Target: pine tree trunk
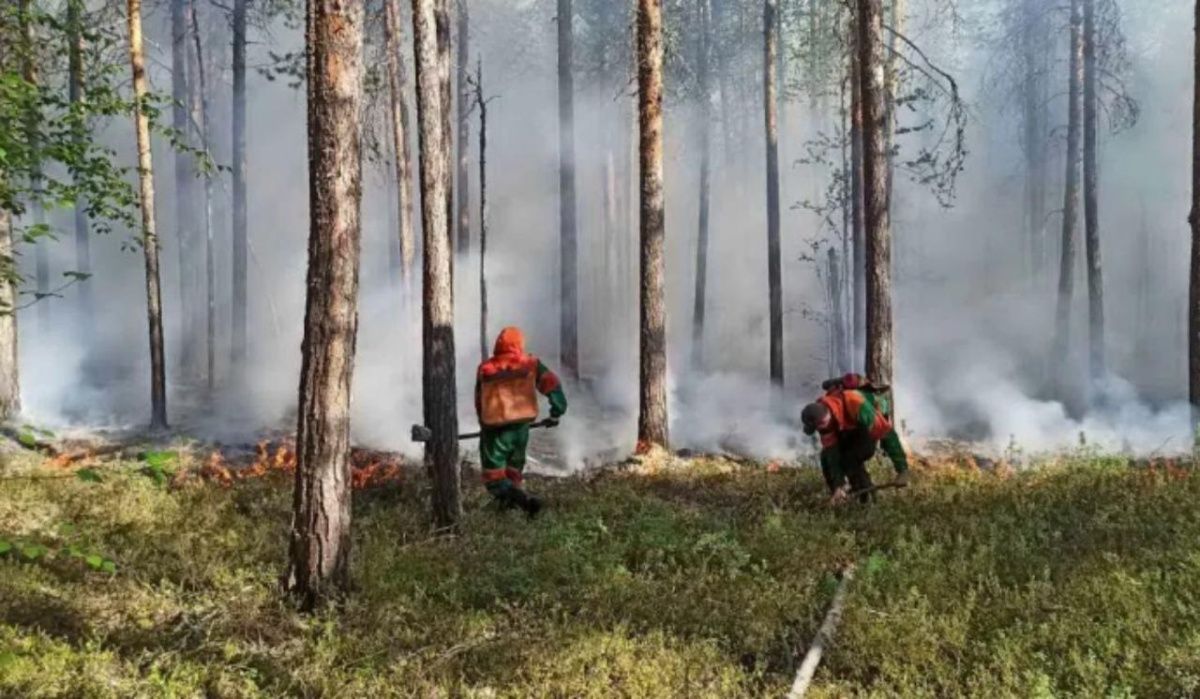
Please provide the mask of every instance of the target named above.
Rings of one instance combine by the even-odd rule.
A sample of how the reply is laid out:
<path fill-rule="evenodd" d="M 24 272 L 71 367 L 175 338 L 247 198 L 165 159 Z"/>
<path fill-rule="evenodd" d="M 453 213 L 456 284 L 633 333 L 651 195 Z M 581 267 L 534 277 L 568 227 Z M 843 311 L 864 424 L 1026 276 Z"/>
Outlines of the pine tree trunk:
<path fill-rule="evenodd" d="M 410 290 L 414 249 L 411 149 L 409 143 L 409 116 L 407 100 L 407 80 L 405 64 L 401 57 L 404 50 L 403 33 L 400 20 L 399 0 L 385 0 L 385 26 L 391 106 L 392 134 L 395 153 L 395 170 L 399 224 L 400 269 L 402 286 L 406 294 Z"/>
<path fill-rule="evenodd" d="M 233 48 L 232 154 L 233 207 L 232 294 L 232 357 L 235 368 L 240 369 L 247 353 L 248 255 L 247 214 L 246 150 L 246 0 L 233 0 Z"/>
<path fill-rule="evenodd" d="M 348 589 L 351 521 L 350 454 L 350 397 L 356 345 L 360 247 L 361 164 L 360 115 L 362 100 L 362 54 L 363 4 L 337 0 L 310 0 L 308 4 L 308 122 L 310 223 L 305 324 L 297 433 L 297 459 L 287 588 L 299 598 L 302 608 L 308 610 Z"/>
<path fill-rule="evenodd" d="M 778 52 L 778 0 L 764 0 L 764 103 L 766 150 L 766 171 L 769 309 L 769 366 L 771 384 L 781 388 L 784 381 L 782 303 L 779 162 L 778 149 L 778 94 L 776 56 Z"/>
<path fill-rule="evenodd" d="M 573 16 L 572 0 L 557 0 L 558 36 L 558 91 L 560 166 L 560 256 L 561 292 L 560 347 L 561 361 L 564 371 L 573 376 L 577 376 L 579 367 L 578 344 L 578 296 L 576 194 L 573 61 Z"/>
<path fill-rule="evenodd" d="M 469 253 L 470 243 L 469 132 L 469 120 L 468 116 L 470 99 L 468 80 L 469 68 L 469 21 L 468 0 L 456 0 L 457 10 L 457 123 L 458 127 L 457 148 L 457 184 L 456 189 L 457 215 L 456 226 L 457 230 L 458 254 L 465 257 Z"/>
<path fill-rule="evenodd" d="M 479 112 L 480 125 L 479 136 L 480 234 L 479 246 L 480 268 L 480 339 L 481 361 L 486 361 L 490 355 L 488 349 L 488 300 L 486 274 L 486 251 L 488 228 L 487 172 L 487 101 L 484 96 L 483 87 L 482 58 L 478 61 L 475 85 L 476 94 L 475 99 Z"/>
<path fill-rule="evenodd" d="M 176 150 L 174 154 L 175 217 L 174 221 L 177 235 L 176 247 L 179 259 L 180 311 L 181 312 L 179 369 L 190 380 L 197 372 L 197 356 L 193 334 L 200 323 L 196 305 L 195 241 L 197 236 L 195 228 L 198 217 L 195 189 L 196 171 L 193 155 L 189 151 Z M 190 92 L 188 62 L 188 29 L 187 12 L 188 0 L 170 0 L 171 19 L 172 126 L 184 145 L 190 148 L 195 146 L 189 115 L 192 101 Z"/>
<path fill-rule="evenodd" d="M 152 408 L 151 427 L 155 429 L 167 429 L 167 417 L 165 364 L 158 240 L 155 221 L 155 201 L 151 147 L 147 109 L 148 90 L 143 47 L 141 0 L 127 0 L 131 67 L 136 108 L 135 118 L 138 159 L 142 244 L 145 261 L 147 304 L 151 368 L 151 404 Z"/>
<path fill-rule="evenodd" d="M 828 253 L 828 280 L 831 303 L 829 326 L 832 339 L 832 347 L 833 363 L 837 374 L 848 372 L 847 355 L 843 302 L 843 283 L 841 277 L 841 267 L 836 248 L 830 247 Z"/>
<path fill-rule="evenodd" d="M 858 21 L 855 17 L 851 22 L 852 39 L 850 43 L 851 95 L 851 119 L 850 140 L 851 146 L 850 191 L 853 234 L 851 238 L 853 250 L 852 278 L 854 310 L 853 316 L 855 365 L 861 368 L 866 344 L 866 244 L 865 240 L 863 162 L 864 158 L 862 89 L 860 75 Z"/>
<path fill-rule="evenodd" d="M 215 275 L 215 256 L 212 217 L 213 187 L 211 170 L 203 173 L 204 181 L 204 215 L 205 266 L 206 332 L 206 386 L 210 395 L 215 386 L 216 326 Z M 194 119 L 198 127 L 199 147 L 211 162 L 212 154 L 209 132 L 209 108 L 207 94 L 207 83 L 196 0 L 189 0 L 197 79 L 193 87 L 195 95 L 192 101 L 195 115 Z"/>
<path fill-rule="evenodd" d="M 457 433 L 458 429 L 455 364 L 454 311 L 450 217 L 451 180 L 449 131 L 444 124 L 450 109 L 449 91 L 445 89 L 442 67 L 449 65 L 450 44 L 445 0 L 413 0 L 413 11 L 420 160 L 423 248 L 423 380 L 425 425 L 433 431 L 433 439 L 426 444 L 426 460 L 433 477 L 432 505 L 435 522 L 441 527 L 453 527 L 462 515 Z"/>
<path fill-rule="evenodd" d="M 710 215 L 711 173 L 711 90 L 709 69 L 710 37 L 709 0 L 698 0 L 699 29 L 698 76 L 700 93 L 698 123 L 700 144 L 699 203 L 691 356 L 693 368 L 702 368 L 707 285 L 707 273 Z"/>
<path fill-rule="evenodd" d="M 1106 373 L 1104 295 L 1102 257 L 1098 203 L 1098 185 L 1097 136 L 1099 101 L 1097 89 L 1097 31 L 1095 21 L 1095 0 L 1084 0 L 1084 200 L 1089 301 L 1089 353 L 1091 377 L 1095 380 L 1103 377 Z"/>
<path fill-rule="evenodd" d="M 27 136 L 31 159 L 29 182 L 32 197 L 26 208 L 36 228 L 43 229 L 46 224 L 45 212 L 41 197 L 42 177 L 40 147 L 40 113 L 36 110 L 30 110 L 27 125 Z M 49 267 L 48 252 L 48 237 L 40 234 L 35 241 L 35 277 L 36 281 L 38 330 L 42 333 L 48 333 L 50 325 Z M 35 35 L 35 27 L 31 13 L 34 8 L 29 0 L 21 0 L 18 8 L 23 40 L 25 44 L 22 72 L 24 81 L 35 89 L 40 89 L 40 78 L 35 53 L 38 39 Z"/>
<path fill-rule="evenodd" d="M 890 15 L 891 32 L 888 33 L 888 49 L 885 61 L 887 94 L 887 124 L 885 150 L 887 158 L 889 174 L 894 172 L 894 161 L 895 141 L 897 125 L 896 104 L 900 96 L 900 74 L 898 69 L 900 42 L 899 36 L 904 32 L 907 14 L 907 0 L 891 0 Z M 893 195 L 893 179 L 889 176 L 889 202 Z"/>
<path fill-rule="evenodd" d="M 17 416 L 21 409 L 17 317 L 15 310 L 17 301 L 15 249 L 13 243 L 12 216 L 10 210 L 0 207 L 0 421 L 7 421 Z M 0 183 L 5 174 L 0 171 Z"/>
<path fill-rule="evenodd" d="M 1084 81 L 1083 66 L 1082 0 L 1071 0 L 1070 41 L 1070 62 L 1068 134 L 1064 196 L 1061 261 L 1057 306 L 1054 358 L 1057 368 L 1058 393 L 1062 396 L 1066 388 L 1064 384 L 1070 346 L 1070 322 L 1074 283 L 1076 232 L 1078 221 L 1081 118 L 1081 95 Z"/>
<path fill-rule="evenodd" d="M 70 35 L 69 56 L 69 100 L 72 105 L 80 105 L 84 97 L 83 56 L 83 0 L 67 0 L 67 24 Z M 74 206 L 74 219 L 76 258 L 75 271 L 83 275 L 91 275 L 91 259 L 89 227 L 86 209 L 87 205 L 82 196 L 77 196 Z M 92 317 L 94 312 L 94 304 L 92 296 L 92 283 L 87 277 L 78 282 L 79 306 L 79 319 L 81 335 L 87 341 L 91 340 Z M 75 136 L 81 145 L 88 137 L 87 129 L 81 126 Z"/>
<path fill-rule="evenodd" d="M 1196 8 L 1193 77 L 1193 122 L 1192 203 L 1189 219 L 1192 236 L 1192 246 L 1190 272 L 1188 350 L 1189 398 L 1193 408 L 1193 426 L 1200 411 L 1200 0 L 1197 0 Z"/>
<path fill-rule="evenodd" d="M 663 45 L 662 0 L 640 0 L 637 25 L 640 144 L 640 257 L 641 275 L 640 336 L 640 405 L 638 431 L 639 448 L 654 445 L 668 448 L 667 375 L 665 283 L 665 223 L 663 177 Z"/>
<path fill-rule="evenodd" d="M 452 87 L 453 61 L 453 28 L 451 22 L 450 4 L 453 0 L 437 0 L 436 30 L 438 38 L 445 37 L 446 47 L 444 52 L 439 49 L 437 66 L 440 84 L 442 102 L 445 106 L 442 112 L 443 141 L 446 145 L 443 154 L 446 171 L 450 180 L 447 186 L 448 195 L 445 201 L 447 223 L 449 230 L 451 253 L 455 250 L 457 243 L 455 236 L 454 175 L 456 166 L 454 145 L 456 133 L 454 126 L 454 95 Z M 453 257 L 450 262 L 452 280 L 455 268 Z"/>
<path fill-rule="evenodd" d="M 1026 223 L 1029 238 L 1030 268 L 1033 282 L 1037 285 L 1044 275 L 1045 251 L 1045 180 L 1044 176 L 1045 160 L 1045 107 L 1040 88 L 1042 80 L 1038 70 L 1046 48 L 1039 10 L 1040 0 L 1023 0 L 1022 36 L 1024 72 L 1022 91 L 1026 171 L 1025 177 Z"/>
<path fill-rule="evenodd" d="M 890 385 L 893 374 L 893 335 L 891 289 L 890 175 L 886 150 L 886 136 L 888 115 L 886 90 L 883 67 L 882 0 L 860 0 L 858 18 L 859 48 L 863 122 L 863 166 L 866 260 L 866 374 L 874 381 Z"/>

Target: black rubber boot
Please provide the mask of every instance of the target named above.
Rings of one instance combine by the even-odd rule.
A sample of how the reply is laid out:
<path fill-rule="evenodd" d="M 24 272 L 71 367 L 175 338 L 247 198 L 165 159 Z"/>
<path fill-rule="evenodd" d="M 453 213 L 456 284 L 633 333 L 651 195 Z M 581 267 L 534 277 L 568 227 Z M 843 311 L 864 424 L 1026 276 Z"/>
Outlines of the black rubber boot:
<path fill-rule="evenodd" d="M 523 490 L 515 488 L 509 491 L 508 498 L 511 506 L 518 507 L 523 510 L 530 519 L 536 518 L 543 506 L 541 500 L 535 497 L 529 495 Z"/>

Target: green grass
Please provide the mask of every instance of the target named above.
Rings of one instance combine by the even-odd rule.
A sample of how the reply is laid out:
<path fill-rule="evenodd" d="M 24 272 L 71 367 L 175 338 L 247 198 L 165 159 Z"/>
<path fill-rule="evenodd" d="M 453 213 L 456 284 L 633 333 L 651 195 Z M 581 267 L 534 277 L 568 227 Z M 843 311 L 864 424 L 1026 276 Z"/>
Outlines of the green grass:
<path fill-rule="evenodd" d="M 885 493 L 875 507 L 831 511 L 821 506 L 816 473 L 742 468 L 730 473 L 709 464 L 656 476 L 608 476 L 590 484 L 571 479 L 534 485 L 552 504 L 544 519 L 534 522 L 487 508 L 485 495 L 472 484 L 461 536 L 429 538 L 424 483 L 415 482 L 355 495 L 354 594 L 342 607 L 305 618 L 277 594 L 290 515 L 290 484 L 270 478 L 227 489 L 196 484 L 172 490 L 130 469 L 96 483 L 69 479 L 0 481 L 0 539 L 44 546 L 49 553 L 30 561 L 15 550 L 0 556 L 0 695 L 18 697 L 200 696 L 455 697 L 781 697 L 833 594 L 832 572 L 848 561 L 861 562 L 836 644 L 823 663 L 811 696 L 1080 696 L 1176 696 L 1200 694 L 1200 479 L 1142 472 L 1094 459 L 1014 477 L 958 472 L 924 475 L 910 491 Z M 87 554 L 116 561 L 116 573 L 92 569 Z"/>

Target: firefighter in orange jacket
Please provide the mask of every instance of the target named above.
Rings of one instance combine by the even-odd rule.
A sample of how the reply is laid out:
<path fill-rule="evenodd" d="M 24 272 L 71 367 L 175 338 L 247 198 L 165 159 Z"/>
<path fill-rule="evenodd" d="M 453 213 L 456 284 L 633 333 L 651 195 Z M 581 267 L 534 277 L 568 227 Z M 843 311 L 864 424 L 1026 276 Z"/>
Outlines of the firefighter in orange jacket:
<path fill-rule="evenodd" d="M 820 433 L 821 439 L 820 464 L 834 503 L 841 503 L 853 492 L 860 492 L 860 502 L 869 502 L 872 484 L 866 465 L 880 445 L 891 461 L 897 474 L 896 482 L 902 486 L 908 484 L 908 466 L 906 454 L 891 420 L 890 405 L 886 396 L 887 387 L 876 387 L 859 375 L 850 374 L 823 383 L 826 393 L 819 400 L 805 407 L 802 413 L 805 434 Z"/>
<path fill-rule="evenodd" d="M 550 403 L 550 418 L 556 422 L 566 412 L 567 403 L 559 378 L 536 357 L 525 352 L 523 335 L 519 327 L 504 328 L 495 343 L 493 355 L 478 367 L 475 391 L 475 405 L 481 429 L 480 454 L 483 480 L 487 489 L 503 506 L 521 508 L 532 518 L 543 508 L 540 500 L 527 494 L 522 486 L 531 423 L 537 419 L 539 410 L 537 392 L 547 396 Z"/>

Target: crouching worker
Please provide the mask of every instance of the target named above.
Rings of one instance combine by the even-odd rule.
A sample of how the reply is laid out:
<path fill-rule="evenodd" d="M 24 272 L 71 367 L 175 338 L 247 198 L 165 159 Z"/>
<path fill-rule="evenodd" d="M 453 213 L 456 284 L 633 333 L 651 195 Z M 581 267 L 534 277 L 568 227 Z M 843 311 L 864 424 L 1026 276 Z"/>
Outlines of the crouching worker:
<path fill-rule="evenodd" d="M 537 419 L 539 411 L 537 392 L 547 396 L 550 403 L 550 417 L 554 424 L 566 412 L 567 403 L 559 378 L 536 357 L 525 353 L 523 333 L 517 327 L 508 327 L 501 332 L 495 344 L 493 356 L 478 367 L 475 391 L 476 410 L 481 428 L 480 454 L 483 480 L 488 491 L 504 508 L 521 508 L 532 518 L 542 509 L 541 500 L 527 494 L 522 486 L 531 424 Z"/>
<path fill-rule="evenodd" d="M 890 459 L 897 474 L 896 485 L 906 486 L 908 482 L 907 456 L 892 423 L 890 407 L 885 393 L 888 388 L 873 386 L 861 376 L 851 375 L 824 383 L 826 393 L 819 400 L 805 407 L 801 415 L 805 434 L 819 433 L 821 438 L 820 462 L 824 477 L 831 494 L 831 503 L 840 504 L 851 494 L 858 493 L 860 502 L 870 502 L 872 484 L 866 465 L 881 444 L 884 452 Z"/>

